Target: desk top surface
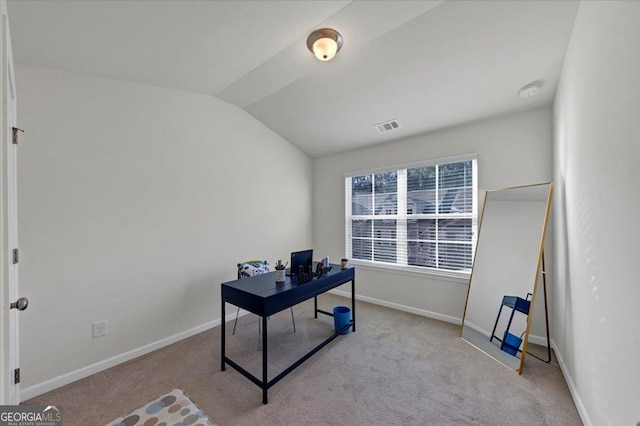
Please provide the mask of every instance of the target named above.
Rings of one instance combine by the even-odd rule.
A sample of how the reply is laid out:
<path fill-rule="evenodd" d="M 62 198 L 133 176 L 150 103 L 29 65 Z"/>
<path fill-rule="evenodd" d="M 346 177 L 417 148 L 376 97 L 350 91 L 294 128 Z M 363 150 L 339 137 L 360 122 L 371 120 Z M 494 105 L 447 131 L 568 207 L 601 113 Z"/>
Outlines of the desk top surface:
<path fill-rule="evenodd" d="M 345 282 L 354 278 L 354 268 L 350 267 L 343 270 L 340 265 L 331 264 L 332 269 L 326 274 L 319 278 L 315 278 L 309 282 L 298 284 L 296 276 L 285 276 L 285 281 L 281 283 L 275 283 L 275 271 L 251 277 L 226 282 L 221 284 L 224 290 L 225 288 L 240 291 L 248 295 L 264 298 L 304 288 L 311 290 L 321 284 L 326 282 L 341 281 Z"/>

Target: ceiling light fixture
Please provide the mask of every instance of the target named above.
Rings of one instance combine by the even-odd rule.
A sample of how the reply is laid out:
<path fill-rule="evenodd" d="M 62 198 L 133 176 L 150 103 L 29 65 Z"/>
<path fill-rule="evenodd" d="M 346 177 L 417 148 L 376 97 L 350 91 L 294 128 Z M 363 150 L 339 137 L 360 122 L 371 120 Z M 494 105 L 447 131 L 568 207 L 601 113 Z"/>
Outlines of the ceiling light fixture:
<path fill-rule="evenodd" d="M 324 28 L 313 31 L 307 38 L 307 48 L 321 61 L 328 61 L 332 59 L 341 48 L 343 44 L 343 37 L 336 31 L 329 28 Z"/>
<path fill-rule="evenodd" d="M 521 98 L 528 98 L 533 96 L 537 94 L 539 90 L 542 85 L 542 81 L 536 81 L 526 85 L 519 90 L 519 94 Z"/>

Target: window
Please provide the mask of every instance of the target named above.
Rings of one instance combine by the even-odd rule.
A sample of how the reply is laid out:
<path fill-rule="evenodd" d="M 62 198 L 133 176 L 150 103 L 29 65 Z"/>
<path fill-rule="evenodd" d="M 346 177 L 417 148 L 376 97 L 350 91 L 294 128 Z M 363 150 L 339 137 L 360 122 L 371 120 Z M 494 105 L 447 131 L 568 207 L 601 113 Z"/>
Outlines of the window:
<path fill-rule="evenodd" d="M 477 176 L 475 155 L 419 163 L 406 166 L 350 174 L 345 178 L 346 250 L 347 257 L 359 263 L 459 276 L 467 276 L 471 270 L 475 248 L 477 219 Z"/>

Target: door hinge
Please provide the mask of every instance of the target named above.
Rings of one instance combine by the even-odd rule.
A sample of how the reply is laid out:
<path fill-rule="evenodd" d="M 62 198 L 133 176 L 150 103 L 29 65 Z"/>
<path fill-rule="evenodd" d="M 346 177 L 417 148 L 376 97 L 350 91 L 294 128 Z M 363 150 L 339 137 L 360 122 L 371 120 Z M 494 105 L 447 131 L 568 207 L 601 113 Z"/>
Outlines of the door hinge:
<path fill-rule="evenodd" d="M 19 384 L 20 382 L 20 368 L 16 368 L 14 371 L 14 384 Z"/>
<path fill-rule="evenodd" d="M 20 129 L 16 127 L 12 127 L 12 140 L 13 144 L 18 144 L 18 132 L 23 132 L 24 134 L 24 130 Z"/>
<path fill-rule="evenodd" d="M 19 260 L 19 248 L 18 250 L 17 248 L 13 250 L 13 264 L 18 264 Z"/>

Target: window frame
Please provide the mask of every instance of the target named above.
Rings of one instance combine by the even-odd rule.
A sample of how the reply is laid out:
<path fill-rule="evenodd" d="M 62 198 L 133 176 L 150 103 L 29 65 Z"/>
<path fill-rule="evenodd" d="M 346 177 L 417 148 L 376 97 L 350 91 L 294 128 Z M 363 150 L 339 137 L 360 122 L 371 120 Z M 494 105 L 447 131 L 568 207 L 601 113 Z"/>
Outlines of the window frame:
<path fill-rule="evenodd" d="M 467 283 L 471 274 L 471 269 L 464 271 L 459 271 L 440 269 L 423 266 L 351 258 L 352 236 L 352 195 L 351 178 L 361 176 L 391 172 L 395 171 L 397 175 L 397 213 L 392 215 L 376 215 L 374 204 L 370 215 L 356 215 L 358 220 L 371 220 L 373 225 L 373 220 L 396 220 L 396 235 L 397 251 L 407 250 L 407 220 L 428 219 L 436 219 L 439 213 L 437 211 L 433 214 L 407 214 L 407 169 L 418 168 L 460 162 L 472 161 L 472 213 L 460 213 L 460 218 L 471 218 L 472 230 L 471 246 L 472 266 L 476 251 L 478 228 L 478 192 L 477 153 L 465 154 L 403 164 L 349 172 L 344 174 L 345 184 L 345 253 L 351 264 L 373 270 L 388 270 L 408 275 L 421 276 L 432 276 L 438 279 L 463 283 Z M 375 200 L 375 189 L 372 189 L 373 200 Z M 375 236 L 372 232 L 371 241 L 375 241 Z M 448 218 L 453 217 L 449 213 Z"/>

